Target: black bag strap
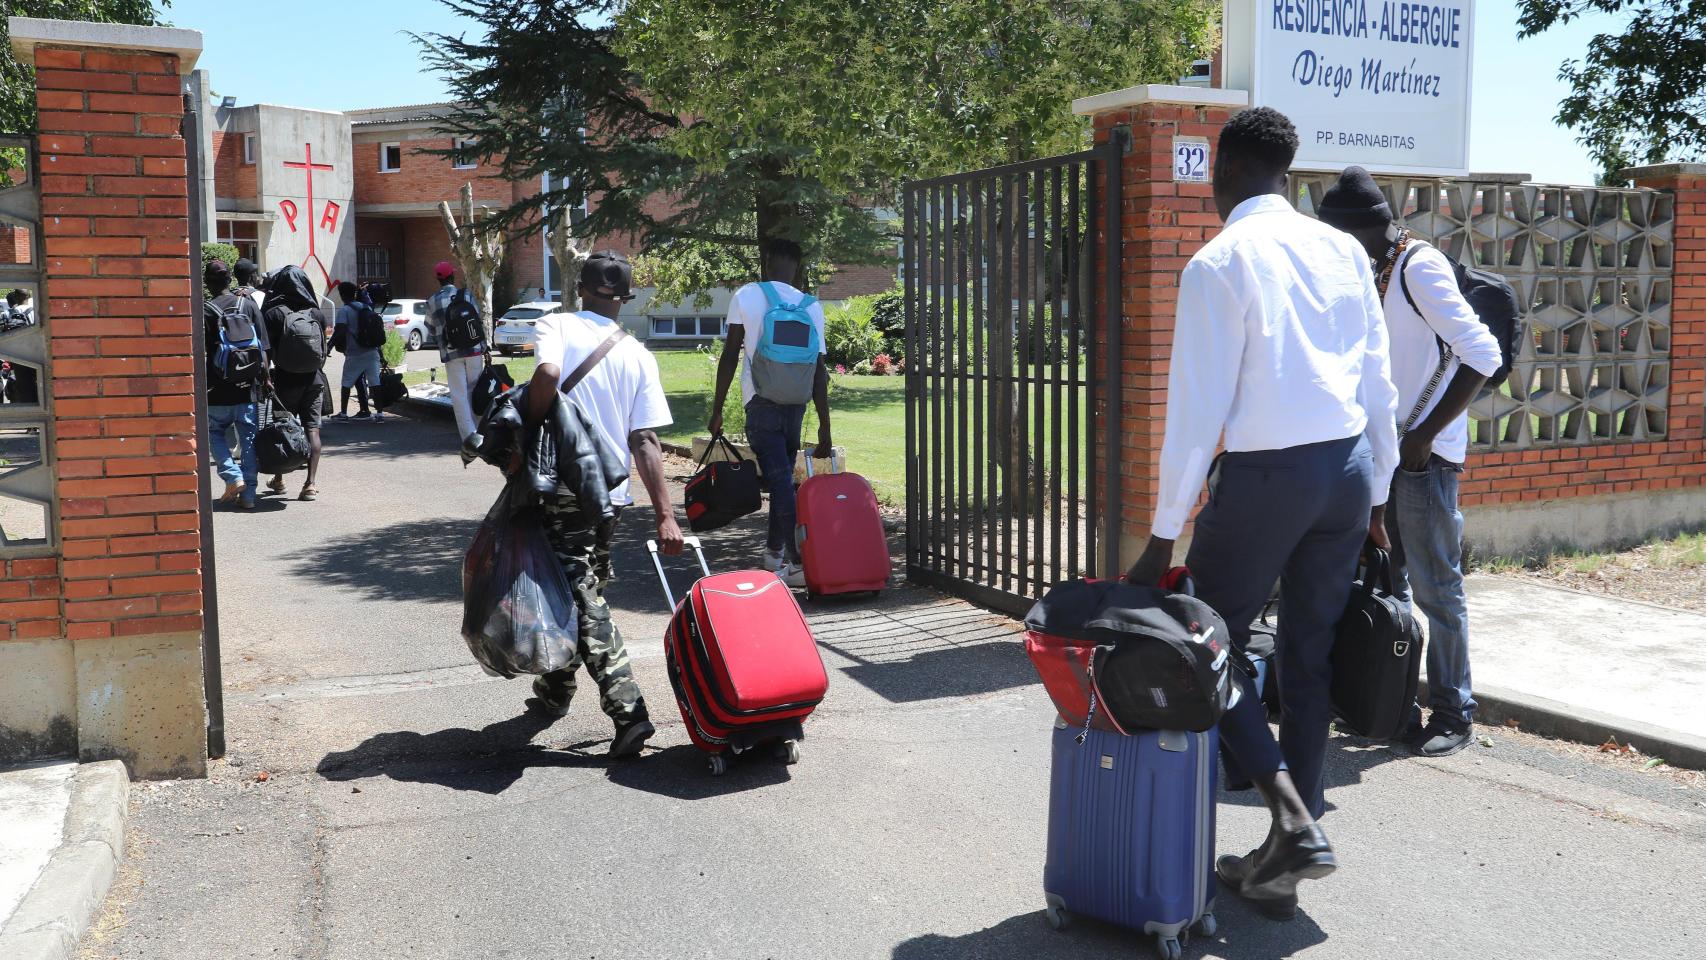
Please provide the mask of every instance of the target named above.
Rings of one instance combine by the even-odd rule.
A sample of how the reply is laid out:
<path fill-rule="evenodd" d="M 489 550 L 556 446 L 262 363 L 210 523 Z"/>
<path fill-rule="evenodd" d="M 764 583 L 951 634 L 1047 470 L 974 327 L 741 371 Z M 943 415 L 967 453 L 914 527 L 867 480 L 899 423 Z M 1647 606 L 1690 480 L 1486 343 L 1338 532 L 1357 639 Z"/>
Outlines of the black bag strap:
<path fill-rule="evenodd" d="M 1366 569 L 1364 585 L 1364 593 L 1373 594 L 1377 586 L 1382 591 L 1388 594 L 1393 593 L 1393 586 L 1390 556 L 1387 550 L 1375 546 L 1371 543 L 1365 549 L 1363 560 Z"/>
<path fill-rule="evenodd" d="M 567 395 L 599 364 L 610 351 L 626 335 L 626 330 L 617 324 L 614 329 L 598 347 L 582 361 L 579 365 L 559 387 L 560 392 Z"/>
<path fill-rule="evenodd" d="M 712 439 L 698 463 L 699 468 L 703 468 L 709 461 L 712 454 L 719 443 L 723 446 L 736 463 L 744 462 L 744 458 L 737 447 L 730 442 L 724 433 L 718 432 Z"/>
<path fill-rule="evenodd" d="M 1417 402 L 1399 431 L 1400 437 L 1412 430 L 1443 381 L 1454 355 L 1449 346 L 1436 333 L 1435 337 L 1440 356 L 1439 361 L 1427 385 L 1419 396 Z M 1429 245 L 1423 240 L 1412 240 L 1407 232 L 1401 234 L 1400 243 L 1401 250 L 1394 258 L 1393 264 L 1381 278 L 1380 287 L 1382 304 L 1389 286 L 1391 272 L 1397 272 L 1401 291 L 1412 310 L 1422 317 L 1422 312 L 1408 288 L 1407 269 L 1412 251 Z"/>

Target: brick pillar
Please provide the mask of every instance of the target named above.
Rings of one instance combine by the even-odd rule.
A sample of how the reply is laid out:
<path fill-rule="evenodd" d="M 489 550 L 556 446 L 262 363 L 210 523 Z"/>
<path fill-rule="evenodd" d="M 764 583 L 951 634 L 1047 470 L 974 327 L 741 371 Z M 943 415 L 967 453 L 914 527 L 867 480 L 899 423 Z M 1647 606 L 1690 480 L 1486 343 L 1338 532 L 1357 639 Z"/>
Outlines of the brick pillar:
<path fill-rule="evenodd" d="M 1129 130 L 1131 146 L 1122 168 L 1122 296 L 1124 395 L 1122 415 L 1123 455 L 1121 558 L 1126 565 L 1134 561 L 1147 539 L 1157 495 L 1160 451 L 1164 429 L 1167 377 L 1179 275 L 1187 261 L 1221 227 L 1208 183 L 1174 182 L 1173 137 L 1205 137 L 1212 148 L 1230 115 L 1248 104 L 1243 91 L 1163 85 L 1145 85 L 1075 101 L 1074 112 L 1093 117 L 1096 143 L 1106 143 L 1118 128 Z"/>
<path fill-rule="evenodd" d="M 1668 436 L 1671 441 L 1693 441 L 1695 448 L 1706 435 L 1706 313 L 1706 163 L 1681 163 L 1641 167 L 1626 172 L 1638 186 L 1664 190 L 1673 194 L 1675 216 L 1671 254 L 1673 267 L 1671 306 L 1671 384 L 1669 397 Z"/>
<path fill-rule="evenodd" d="M 62 632 L 74 660 L 75 724 L 81 759 L 123 758 L 137 776 L 200 776 L 206 768 L 206 720 L 202 681 L 202 580 L 198 512 L 201 457 L 197 435 L 191 285 L 199 257 L 192 255 L 185 145 L 182 135 L 182 74 L 192 68 L 201 35 L 189 31 L 12 18 L 10 39 L 22 60 L 35 62 L 39 117 L 39 164 L 44 244 L 42 316 L 50 339 L 48 387 L 56 468 Z"/>

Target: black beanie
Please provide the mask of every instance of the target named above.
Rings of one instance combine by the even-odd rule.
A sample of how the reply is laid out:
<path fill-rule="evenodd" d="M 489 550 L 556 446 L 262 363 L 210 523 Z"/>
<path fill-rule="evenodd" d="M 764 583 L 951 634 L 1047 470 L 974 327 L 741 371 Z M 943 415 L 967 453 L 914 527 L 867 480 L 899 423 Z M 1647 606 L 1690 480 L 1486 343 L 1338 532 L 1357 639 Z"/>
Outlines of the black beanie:
<path fill-rule="evenodd" d="M 1351 166 L 1344 170 L 1337 182 L 1326 191 L 1317 212 L 1319 219 L 1328 224 L 1343 229 L 1368 226 L 1383 226 L 1392 221 L 1392 213 L 1388 202 L 1370 174 L 1361 166 Z"/>

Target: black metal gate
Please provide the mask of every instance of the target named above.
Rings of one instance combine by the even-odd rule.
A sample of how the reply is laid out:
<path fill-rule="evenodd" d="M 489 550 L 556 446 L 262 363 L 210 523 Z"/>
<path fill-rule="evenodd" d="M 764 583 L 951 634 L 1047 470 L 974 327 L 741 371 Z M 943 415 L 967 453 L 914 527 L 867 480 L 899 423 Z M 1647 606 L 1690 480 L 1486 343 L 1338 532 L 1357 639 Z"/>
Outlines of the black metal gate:
<path fill-rule="evenodd" d="M 1104 574 L 1118 568 L 1120 439 L 1119 211 L 1121 143 L 1112 142 L 1084 152 L 905 184 L 903 261 L 907 339 L 907 568 L 909 578 L 1009 612 L 1022 613 L 1049 584 L 1071 577 Z"/>

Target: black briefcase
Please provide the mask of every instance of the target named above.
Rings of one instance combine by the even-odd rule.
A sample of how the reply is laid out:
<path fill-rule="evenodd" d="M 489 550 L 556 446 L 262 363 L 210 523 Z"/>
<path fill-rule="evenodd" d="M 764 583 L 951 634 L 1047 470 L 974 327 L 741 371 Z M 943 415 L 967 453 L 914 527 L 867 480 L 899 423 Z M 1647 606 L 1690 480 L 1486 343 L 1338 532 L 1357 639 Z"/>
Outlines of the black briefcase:
<path fill-rule="evenodd" d="M 685 485 L 685 506 L 690 528 L 694 532 L 704 532 L 722 527 L 741 517 L 757 512 L 762 506 L 761 491 L 756 460 L 743 458 L 738 449 L 720 434 L 713 438 L 700 462 L 700 469 Z M 708 462 L 719 442 L 733 459 Z"/>
<path fill-rule="evenodd" d="M 1371 548 L 1364 556 L 1362 576 L 1355 584 L 1345 613 L 1337 625 L 1331 658 L 1332 678 L 1330 690 L 1333 707 L 1342 724 L 1358 735 L 1374 739 L 1394 739 L 1405 731 L 1417 694 L 1423 647 L 1420 625 L 1393 593 L 1390 558 L 1385 550 Z"/>

